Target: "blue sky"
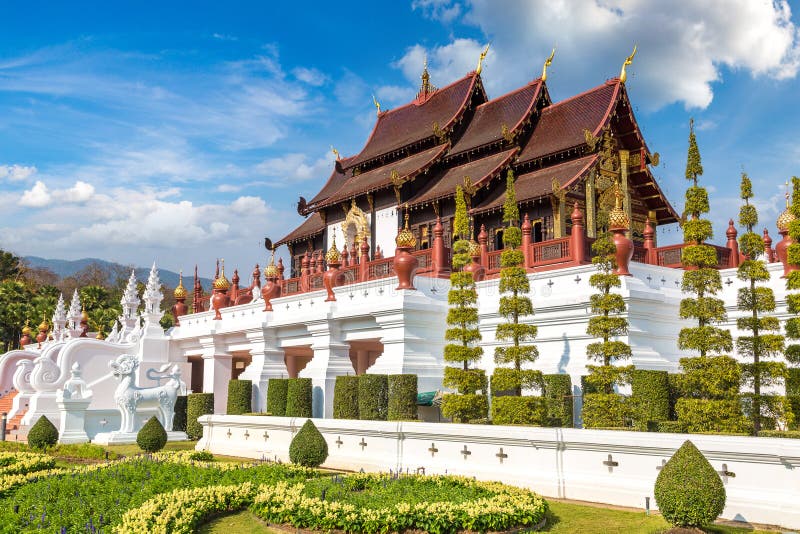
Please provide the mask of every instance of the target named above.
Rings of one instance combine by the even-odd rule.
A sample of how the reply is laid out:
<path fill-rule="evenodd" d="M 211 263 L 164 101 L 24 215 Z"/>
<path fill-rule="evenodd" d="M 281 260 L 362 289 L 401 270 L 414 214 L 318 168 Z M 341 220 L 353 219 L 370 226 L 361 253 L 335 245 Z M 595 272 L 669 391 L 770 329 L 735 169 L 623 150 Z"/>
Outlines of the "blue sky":
<path fill-rule="evenodd" d="M 640 46 L 627 85 L 648 144 L 663 157 L 656 173 L 674 206 L 681 209 L 688 119 L 695 116 L 718 242 L 724 241 L 724 224 L 738 213 L 738 178 L 743 167 L 755 182 L 762 222 L 777 239 L 774 220 L 783 207 L 783 181 L 800 173 L 800 23 L 798 2 L 739 0 L 720 2 L 585 0 L 569 2 L 490 0 L 415 0 L 411 2 L 343 2 L 339 3 L 231 2 L 153 3 L 29 2 L 3 6 L 0 49 L 0 247 L 24 254 L 70 259 L 91 256 L 122 262 L 189 270 L 197 262 L 208 275 L 217 256 L 246 273 L 264 260 L 263 235 L 278 239 L 301 221 L 293 208 L 299 194 L 310 198 L 327 179 L 332 163 L 331 144 L 345 156 L 359 152 L 375 121 L 372 93 L 389 109 L 414 97 L 423 57 L 428 56 L 433 83 L 444 85 L 474 69 L 480 48 L 492 41 L 482 76 L 491 98 L 539 76 L 543 60 L 555 44 L 557 52 L 547 83 L 554 100 L 566 98 L 615 76 L 634 43 Z M 678 239 L 676 228 L 659 236 L 663 243 Z"/>

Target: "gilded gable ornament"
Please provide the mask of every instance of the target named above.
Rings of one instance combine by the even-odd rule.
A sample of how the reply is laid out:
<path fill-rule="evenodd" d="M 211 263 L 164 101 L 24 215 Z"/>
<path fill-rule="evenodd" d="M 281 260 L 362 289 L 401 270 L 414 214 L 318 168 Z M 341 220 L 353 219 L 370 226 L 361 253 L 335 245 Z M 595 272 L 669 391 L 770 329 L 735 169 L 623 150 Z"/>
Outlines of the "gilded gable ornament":
<path fill-rule="evenodd" d="M 600 144 L 599 157 L 599 168 L 601 176 L 609 177 L 616 179 L 620 173 L 621 166 L 617 142 L 612 133 L 609 124 L 603 128 Z"/>
<path fill-rule="evenodd" d="M 501 132 L 503 138 L 509 143 L 513 143 L 514 141 L 515 135 L 509 129 L 507 124 L 503 123 L 502 125 Z"/>
<path fill-rule="evenodd" d="M 437 139 L 439 142 L 443 142 L 446 138 L 446 132 L 440 128 L 438 122 L 433 122 L 432 127 L 433 134 Z"/>
<path fill-rule="evenodd" d="M 478 187 L 474 185 L 469 175 L 465 175 L 463 182 L 463 191 L 467 196 L 471 198 L 478 191 Z"/>
<path fill-rule="evenodd" d="M 566 196 L 566 191 L 563 190 L 560 182 L 557 178 L 553 178 L 551 185 L 552 193 L 553 197 L 559 201 L 559 202 L 563 202 Z"/>
<path fill-rule="evenodd" d="M 601 138 L 594 136 L 592 132 L 587 129 L 583 130 L 585 141 L 591 153 L 596 149 L 597 145 Z"/>

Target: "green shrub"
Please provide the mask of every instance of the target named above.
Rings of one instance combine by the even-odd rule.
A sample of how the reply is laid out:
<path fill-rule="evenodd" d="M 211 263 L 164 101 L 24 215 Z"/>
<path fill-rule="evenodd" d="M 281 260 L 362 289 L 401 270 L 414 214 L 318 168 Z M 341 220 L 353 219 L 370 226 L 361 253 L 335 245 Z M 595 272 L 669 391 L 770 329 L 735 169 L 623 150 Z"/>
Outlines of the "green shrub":
<path fill-rule="evenodd" d="M 359 376 L 358 389 L 358 398 L 359 418 L 362 420 L 387 420 L 388 410 L 388 376 L 384 374 L 365 374 Z"/>
<path fill-rule="evenodd" d="M 785 379 L 785 385 L 786 395 L 790 397 L 795 396 L 800 396 L 800 368 L 787 368 L 787 375 Z"/>
<path fill-rule="evenodd" d="M 792 422 L 787 427 L 792 430 L 800 430 L 800 395 L 796 395 L 794 396 L 787 396 L 786 401 L 788 405 L 791 412 L 793 418 Z"/>
<path fill-rule="evenodd" d="M 388 420 L 416 420 L 418 416 L 417 395 L 418 391 L 416 374 L 396 374 L 388 376 L 388 412 L 387 416 Z"/>
<path fill-rule="evenodd" d="M 49 451 L 50 454 L 56 457 L 76 459 L 105 459 L 107 453 L 109 461 L 116 459 L 120 456 L 114 452 L 108 451 L 102 446 L 90 443 L 77 443 L 75 444 L 59 444 Z"/>
<path fill-rule="evenodd" d="M 706 432 L 737 433 L 748 433 L 752 430 L 750 423 L 743 414 L 738 400 L 734 399 L 711 400 L 705 399 L 681 398 L 676 405 L 676 412 L 679 420 L 689 433 Z"/>
<path fill-rule="evenodd" d="M 205 450 L 199 451 L 194 452 L 190 455 L 190 459 L 194 461 L 203 462 L 210 462 L 215 460 L 213 454 Z"/>
<path fill-rule="evenodd" d="M 488 412 L 488 399 L 486 395 L 472 394 L 454 394 L 450 393 L 444 395 L 442 400 L 441 411 L 443 416 L 452 419 L 454 422 L 463 423 L 485 419 Z"/>
<path fill-rule="evenodd" d="M 536 396 L 503 396 L 493 398 L 491 408 L 493 424 L 500 425 L 520 425 L 541 426 L 545 418 L 546 408 L 546 399 Z"/>
<path fill-rule="evenodd" d="M 309 467 L 317 467 L 323 463 L 328 458 L 328 448 L 327 443 L 322 435 L 311 420 L 309 418 L 291 442 L 289 452 L 290 459 L 293 463 Z"/>
<path fill-rule="evenodd" d="M 681 421 L 652 421 L 648 423 L 648 431 L 667 433 L 686 433 L 686 427 Z"/>
<path fill-rule="evenodd" d="M 27 438 L 29 446 L 33 448 L 42 450 L 53 446 L 58 442 L 59 436 L 57 428 L 53 424 L 46 416 L 41 416 L 32 427 L 29 432 Z"/>
<path fill-rule="evenodd" d="M 350 375 L 342 375 L 336 377 L 334 389 L 333 412 L 334 419 L 359 419 L 358 389 L 359 381 L 359 377 Z"/>
<path fill-rule="evenodd" d="M 572 383 L 570 375 L 566 374 L 548 374 L 543 376 L 544 384 L 543 393 L 546 403 L 546 414 L 544 422 L 545 426 L 562 427 L 573 427 L 573 408 Z"/>
<path fill-rule="evenodd" d="M 230 380 L 228 386 L 227 408 L 226 413 L 229 415 L 238 415 L 251 412 L 252 408 L 252 380 Z"/>
<path fill-rule="evenodd" d="M 187 416 L 186 433 L 190 440 L 199 440 L 203 434 L 203 427 L 197 420 L 200 416 L 214 413 L 214 393 L 191 393 L 187 399 Z"/>
<path fill-rule="evenodd" d="M 286 412 L 288 385 L 288 379 L 284 378 L 270 378 L 267 387 L 267 391 L 266 412 L 274 416 L 285 416 Z"/>
<path fill-rule="evenodd" d="M 146 452 L 151 453 L 157 452 L 163 448 L 167 442 L 167 435 L 163 426 L 156 416 L 152 416 L 138 432 L 136 440 L 138 446 Z"/>
<path fill-rule="evenodd" d="M 631 398 L 634 423 L 636 427 L 643 430 L 647 428 L 648 423 L 654 421 L 664 421 L 669 419 L 670 405 L 670 394 L 668 373 L 664 371 L 636 369 L 632 371 L 631 382 L 632 394 Z"/>
<path fill-rule="evenodd" d="M 584 428 L 613 427 L 619 427 L 630 426 L 627 424 L 629 417 L 629 406 L 624 397 L 618 394 L 592 393 L 583 395 L 583 407 L 582 416 Z"/>
<path fill-rule="evenodd" d="M 312 380 L 309 378 L 293 378 L 288 380 L 285 417 L 312 417 Z"/>
<path fill-rule="evenodd" d="M 680 382 L 682 375 L 681 373 L 668 373 L 669 401 L 669 420 L 676 420 L 677 416 L 675 410 L 675 406 L 681 395 L 681 387 Z"/>
<path fill-rule="evenodd" d="M 758 437 L 774 437 L 781 438 L 800 439 L 800 431 L 796 430 L 763 430 L 758 433 Z"/>
<path fill-rule="evenodd" d="M 176 399 L 174 408 L 173 425 L 173 431 L 186 431 L 187 419 L 187 396 L 183 395 L 176 396 Z"/>
<path fill-rule="evenodd" d="M 591 380 L 589 380 L 587 375 L 583 375 L 585 376 L 581 376 L 581 387 L 582 395 L 586 396 L 584 395 L 595 393 L 599 393 L 600 391 Z"/>
<path fill-rule="evenodd" d="M 726 498 L 726 492 L 720 477 L 705 457 L 688 439 L 675 453 L 660 471 L 655 484 L 654 495 L 662 516 L 672 525 L 682 527 L 700 527 L 712 523 L 724 509 Z"/>

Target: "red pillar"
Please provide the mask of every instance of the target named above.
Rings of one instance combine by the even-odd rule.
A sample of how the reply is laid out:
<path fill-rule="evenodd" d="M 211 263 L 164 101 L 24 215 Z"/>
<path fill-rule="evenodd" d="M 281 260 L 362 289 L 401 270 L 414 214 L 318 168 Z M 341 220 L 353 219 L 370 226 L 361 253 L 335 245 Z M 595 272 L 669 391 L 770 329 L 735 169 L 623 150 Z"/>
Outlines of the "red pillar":
<path fill-rule="evenodd" d="M 727 242 L 726 243 L 726 248 L 730 249 L 729 267 L 738 267 L 740 263 L 740 256 L 737 238 L 738 233 L 735 227 L 733 219 L 729 219 L 729 225 L 726 231 Z"/>
<path fill-rule="evenodd" d="M 478 237 L 478 241 L 480 248 L 480 257 L 479 262 L 484 268 L 484 269 L 488 268 L 488 234 L 484 225 L 482 223 Z"/>
<path fill-rule="evenodd" d="M 774 254 L 772 247 L 772 240 L 768 233 L 768 229 L 764 227 L 763 234 L 764 248 L 765 260 L 767 263 L 771 263 L 775 261 Z"/>
<path fill-rule="evenodd" d="M 645 257 L 644 259 L 646 264 L 657 264 L 655 240 L 654 238 L 655 234 L 650 218 L 646 218 L 644 231 L 643 233 L 644 241 L 643 245 L 645 250 Z"/>
<path fill-rule="evenodd" d="M 369 260 L 369 245 L 366 236 L 364 236 L 361 243 L 360 248 L 359 270 L 360 280 L 363 281 L 367 281 L 368 279 L 369 270 L 368 266 Z"/>
<path fill-rule="evenodd" d="M 583 215 L 576 200 L 571 216 L 572 222 L 572 227 L 570 244 L 573 251 L 571 251 L 573 260 L 576 264 L 582 264 L 585 260 L 585 250 L 586 244 L 585 237 L 585 233 L 583 221 Z"/>
<path fill-rule="evenodd" d="M 440 217 L 437 216 L 436 224 L 433 230 L 433 242 L 432 259 L 434 275 L 437 276 L 442 272 L 446 272 L 448 268 L 445 264 L 445 249 L 443 237 L 444 231 Z"/>
<path fill-rule="evenodd" d="M 531 253 L 532 237 L 532 226 L 530 222 L 528 214 L 525 214 L 521 229 L 522 231 L 522 243 L 521 243 L 524 261 L 524 267 L 529 269 L 532 265 Z"/>

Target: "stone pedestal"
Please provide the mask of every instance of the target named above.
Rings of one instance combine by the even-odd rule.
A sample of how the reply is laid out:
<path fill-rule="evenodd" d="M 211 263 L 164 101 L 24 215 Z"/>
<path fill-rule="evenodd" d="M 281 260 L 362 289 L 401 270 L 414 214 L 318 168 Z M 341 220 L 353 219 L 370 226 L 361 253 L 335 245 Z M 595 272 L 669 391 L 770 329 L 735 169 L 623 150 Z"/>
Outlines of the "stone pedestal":
<path fill-rule="evenodd" d="M 92 400 L 91 398 L 72 399 L 59 395 L 56 401 L 60 412 L 59 435 L 58 443 L 62 444 L 81 443 L 89 442 L 88 436 L 85 430 L 85 419 L 86 411 Z"/>

